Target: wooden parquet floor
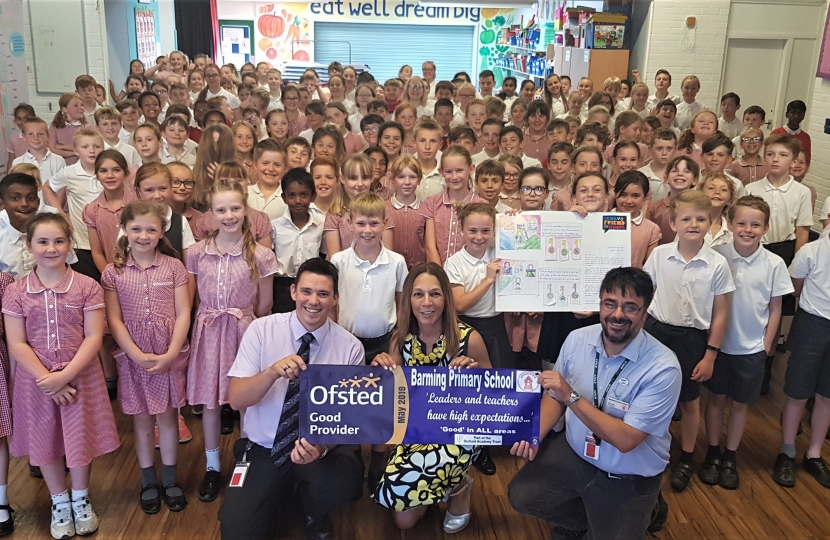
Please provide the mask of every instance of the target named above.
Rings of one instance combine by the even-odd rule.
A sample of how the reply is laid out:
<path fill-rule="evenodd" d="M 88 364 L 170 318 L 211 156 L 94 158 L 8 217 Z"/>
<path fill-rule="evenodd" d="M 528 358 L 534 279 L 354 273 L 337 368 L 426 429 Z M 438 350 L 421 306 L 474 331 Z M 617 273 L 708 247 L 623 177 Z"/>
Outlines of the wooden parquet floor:
<path fill-rule="evenodd" d="M 779 421 L 784 399 L 782 388 L 786 355 L 778 355 L 772 392 L 751 409 L 746 434 L 738 454 L 741 489 L 734 491 L 704 485 L 695 477 L 686 491 L 680 494 L 673 493 L 664 478 L 664 493 L 670 506 L 668 525 L 656 538 L 667 540 L 722 539 L 830 539 L 830 490 L 821 487 L 806 473 L 799 470 L 797 484 L 792 490 L 780 487 L 771 479 L 771 469 L 781 443 Z M 110 540 L 133 539 L 209 540 L 220 538 L 216 516 L 222 497 L 209 504 L 200 503 L 196 496 L 204 465 L 200 420 L 187 409 L 185 415 L 194 440 L 180 446 L 179 463 L 180 482 L 186 490 L 190 503 L 186 510 L 176 514 L 165 510 L 154 516 L 146 516 L 138 506 L 139 472 L 134 452 L 131 420 L 115 410 L 122 444 L 118 451 L 97 460 L 92 467 L 91 498 L 101 521 L 100 529 L 93 538 Z M 459 540 L 528 540 L 549 538 L 549 524 L 519 515 L 511 509 L 507 499 L 507 484 L 522 464 L 500 448 L 493 451 L 498 467 L 498 474 L 489 478 L 475 472 L 472 521 L 469 527 L 458 535 L 445 535 L 441 528 L 444 509 L 431 509 L 415 529 L 405 532 L 397 531 L 386 510 L 376 505 L 366 496 L 333 516 L 339 540 L 426 540 L 455 538 Z M 9 495 L 16 514 L 15 540 L 48 539 L 50 515 L 48 492 L 43 481 L 29 477 L 26 459 L 13 459 L 10 472 Z M 278 537 L 299 540 L 304 538 L 299 510 L 287 509 L 288 522 Z M 239 434 L 235 433 L 222 438 L 223 467 L 226 472 L 232 468 L 231 447 Z M 810 427 L 805 415 L 804 432 L 797 440 L 799 463 L 806 446 Z M 696 455 L 697 465 L 702 460 L 707 443 L 701 428 Z M 679 426 L 675 423 L 671 428 L 674 436 L 679 438 Z M 825 445 L 825 456 L 830 457 L 830 445 Z M 673 455 L 679 451 L 675 443 Z"/>

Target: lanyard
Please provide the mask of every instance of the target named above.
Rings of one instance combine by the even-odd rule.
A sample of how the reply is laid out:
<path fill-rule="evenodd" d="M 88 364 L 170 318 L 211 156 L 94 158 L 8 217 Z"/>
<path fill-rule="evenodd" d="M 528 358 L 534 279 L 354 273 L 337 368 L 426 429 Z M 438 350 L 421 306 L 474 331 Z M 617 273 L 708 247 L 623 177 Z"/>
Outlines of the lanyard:
<path fill-rule="evenodd" d="M 596 353 L 594 368 L 593 385 L 593 400 L 595 407 L 602 411 L 608 393 L 615 382 L 629 362 L 629 359 L 624 360 L 616 372 L 611 379 L 603 394 L 601 401 L 598 400 L 598 371 L 600 354 L 598 350 Z M 599 437 L 595 435 L 596 444 L 599 445 L 601 441 Z"/>

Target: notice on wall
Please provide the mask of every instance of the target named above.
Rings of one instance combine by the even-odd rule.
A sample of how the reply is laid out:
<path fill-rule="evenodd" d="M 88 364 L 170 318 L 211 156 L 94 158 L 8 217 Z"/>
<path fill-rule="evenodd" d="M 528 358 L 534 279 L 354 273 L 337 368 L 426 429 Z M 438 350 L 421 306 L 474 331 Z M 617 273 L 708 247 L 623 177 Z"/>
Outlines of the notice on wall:
<path fill-rule="evenodd" d="M 628 213 L 593 213 L 584 218 L 575 212 L 525 212 L 515 215 L 498 215 L 496 256 L 501 259 L 501 271 L 496 283 L 496 309 L 503 312 L 584 311 L 599 311 L 600 290 L 601 283 L 608 271 L 616 267 L 631 266 L 631 221 Z"/>

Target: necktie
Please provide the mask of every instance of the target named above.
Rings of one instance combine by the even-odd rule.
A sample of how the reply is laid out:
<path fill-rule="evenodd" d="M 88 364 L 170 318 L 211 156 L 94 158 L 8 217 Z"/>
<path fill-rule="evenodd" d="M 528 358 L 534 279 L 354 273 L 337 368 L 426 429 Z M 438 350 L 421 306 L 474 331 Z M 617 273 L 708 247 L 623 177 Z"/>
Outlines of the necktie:
<path fill-rule="evenodd" d="M 279 467 L 289 460 L 291 452 L 299 435 L 299 381 L 291 379 L 287 390 L 279 424 L 270 456 L 275 465 Z M 296 354 L 301 357 L 305 363 L 309 363 L 310 344 L 316 339 L 312 333 L 306 333 L 301 338 L 302 343 Z"/>

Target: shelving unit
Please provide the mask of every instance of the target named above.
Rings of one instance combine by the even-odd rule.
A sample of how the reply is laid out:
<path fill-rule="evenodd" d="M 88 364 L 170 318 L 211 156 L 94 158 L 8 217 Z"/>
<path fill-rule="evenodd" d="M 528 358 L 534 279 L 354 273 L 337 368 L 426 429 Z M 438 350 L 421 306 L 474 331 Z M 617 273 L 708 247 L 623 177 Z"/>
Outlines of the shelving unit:
<path fill-rule="evenodd" d="M 542 48 L 512 44 L 506 31 L 502 30 L 498 38 L 498 46 L 505 47 L 509 50 L 496 58 L 496 67 L 538 81 L 543 81 L 550 71 L 549 67 L 553 52 L 552 45 Z M 530 45 L 539 42 L 522 39 L 520 43 L 525 44 L 529 41 Z M 536 68 L 528 71 L 527 66 L 534 66 Z M 537 40 L 540 34 L 537 30 L 536 34 Z"/>

